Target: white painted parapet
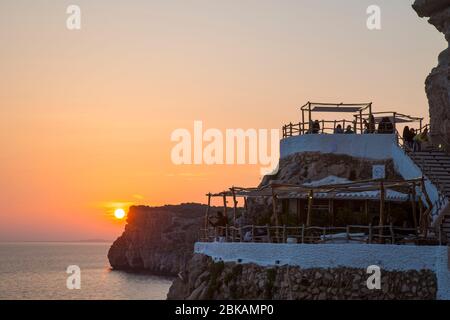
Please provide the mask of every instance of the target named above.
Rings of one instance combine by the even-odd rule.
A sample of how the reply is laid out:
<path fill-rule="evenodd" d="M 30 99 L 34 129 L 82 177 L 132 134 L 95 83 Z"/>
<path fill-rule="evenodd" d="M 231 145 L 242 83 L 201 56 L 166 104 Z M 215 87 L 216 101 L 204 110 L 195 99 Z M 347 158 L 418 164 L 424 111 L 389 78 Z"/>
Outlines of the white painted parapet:
<path fill-rule="evenodd" d="M 438 287 L 437 295 L 438 299 L 450 300 L 449 247 L 441 246 L 425 246 L 362 244 L 281 244 L 259 243 L 207 243 L 197 242 L 194 249 L 195 253 L 203 254 L 211 257 L 217 261 L 244 263 L 253 263 L 263 266 L 278 266 L 285 265 L 298 266 L 302 268 L 331 268 L 346 267 L 366 269 L 369 265 L 377 265 L 383 270 L 393 271 L 424 270 L 430 270 L 436 274 Z"/>
<path fill-rule="evenodd" d="M 339 154 L 343 154 L 359 158 L 378 160 L 385 160 L 391 158 L 391 146 L 396 143 L 396 136 L 393 134 L 306 134 L 304 135 L 294 136 L 282 139 L 280 143 L 280 159 L 290 155 L 303 152 L 315 152 Z"/>

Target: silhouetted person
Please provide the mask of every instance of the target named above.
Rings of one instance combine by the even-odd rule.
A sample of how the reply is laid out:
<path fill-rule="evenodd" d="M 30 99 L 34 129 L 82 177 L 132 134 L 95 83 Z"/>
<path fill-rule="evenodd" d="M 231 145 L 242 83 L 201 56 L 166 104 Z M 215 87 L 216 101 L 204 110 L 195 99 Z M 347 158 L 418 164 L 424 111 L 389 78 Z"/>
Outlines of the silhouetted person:
<path fill-rule="evenodd" d="M 364 131 L 363 132 L 364 134 L 368 134 L 370 130 L 369 123 L 368 124 L 367 120 L 364 119 L 363 122 Z"/>
<path fill-rule="evenodd" d="M 428 140 L 428 128 L 425 128 L 423 132 L 417 134 L 414 138 L 413 151 L 418 151 L 419 153 L 422 149 L 422 143 L 427 142 Z"/>
<path fill-rule="evenodd" d="M 367 133 L 375 133 L 375 120 L 373 114 L 370 114 L 369 117 L 369 132 Z"/>
<path fill-rule="evenodd" d="M 315 120 L 312 127 L 312 133 L 314 134 L 318 134 L 320 131 L 320 124 L 318 120 Z"/>
<path fill-rule="evenodd" d="M 404 146 L 410 149 L 414 148 L 413 147 L 413 143 L 414 133 L 412 136 L 411 131 L 412 130 L 408 127 L 410 126 L 405 126 L 403 130 L 403 135 L 402 135 L 404 143 Z"/>
<path fill-rule="evenodd" d="M 352 134 L 356 133 L 352 130 L 352 126 L 350 125 L 348 125 L 345 131 L 345 134 Z"/>
<path fill-rule="evenodd" d="M 383 134 L 390 134 L 394 133 L 394 128 L 392 123 L 389 117 L 383 117 L 379 124 L 378 129 L 378 133 Z"/>
<path fill-rule="evenodd" d="M 339 123 L 334 130 L 334 133 L 337 134 L 343 134 L 344 132 L 341 125 Z"/>

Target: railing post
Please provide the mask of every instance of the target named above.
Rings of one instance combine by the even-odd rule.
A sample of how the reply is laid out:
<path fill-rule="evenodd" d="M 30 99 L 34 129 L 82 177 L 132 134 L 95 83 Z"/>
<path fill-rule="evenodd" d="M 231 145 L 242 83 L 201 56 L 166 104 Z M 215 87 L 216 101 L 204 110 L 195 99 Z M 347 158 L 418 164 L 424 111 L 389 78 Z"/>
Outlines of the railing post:
<path fill-rule="evenodd" d="M 304 242 L 305 229 L 305 225 L 303 224 L 302 224 L 301 235 L 301 240 L 303 244 Z"/>
<path fill-rule="evenodd" d="M 290 125 L 290 135 L 292 138 L 292 123 L 290 123 L 289 127 Z"/>
<path fill-rule="evenodd" d="M 394 244 L 395 244 L 395 235 L 393 227 L 393 225 L 394 224 L 390 223 L 390 227 L 391 239 L 391 243 Z"/>
<path fill-rule="evenodd" d="M 268 224 L 266 224 L 267 234 L 269 243 L 273 242 L 272 241 L 271 238 L 270 229 Z"/>

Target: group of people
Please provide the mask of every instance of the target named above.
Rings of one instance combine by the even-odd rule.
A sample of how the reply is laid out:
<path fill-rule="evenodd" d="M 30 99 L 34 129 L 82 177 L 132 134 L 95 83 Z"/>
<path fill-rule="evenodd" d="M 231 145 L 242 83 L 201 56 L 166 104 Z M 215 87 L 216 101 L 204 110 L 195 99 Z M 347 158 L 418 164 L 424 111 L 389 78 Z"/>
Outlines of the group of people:
<path fill-rule="evenodd" d="M 383 117 L 379 123 L 376 131 L 375 126 L 375 121 L 374 117 L 371 113 L 368 119 L 363 119 L 363 133 L 366 134 L 378 133 L 379 134 L 391 134 L 395 133 L 395 129 L 393 124 L 389 117 Z M 354 134 L 355 132 L 352 125 L 348 125 L 345 130 L 343 128 L 341 124 L 338 124 L 334 129 L 334 134 Z M 317 120 L 311 122 L 310 127 L 310 133 L 317 134 L 321 132 L 320 122 Z M 354 127 L 357 123 L 353 123 Z"/>
<path fill-rule="evenodd" d="M 404 146 L 415 152 L 418 151 L 420 152 L 422 149 L 422 144 L 426 142 L 428 142 L 428 128 L 426 128 L 421 132 L 412 128 L 407 127 L 409 126 L 405 126 L 402 137 L 404 142 Z"/>

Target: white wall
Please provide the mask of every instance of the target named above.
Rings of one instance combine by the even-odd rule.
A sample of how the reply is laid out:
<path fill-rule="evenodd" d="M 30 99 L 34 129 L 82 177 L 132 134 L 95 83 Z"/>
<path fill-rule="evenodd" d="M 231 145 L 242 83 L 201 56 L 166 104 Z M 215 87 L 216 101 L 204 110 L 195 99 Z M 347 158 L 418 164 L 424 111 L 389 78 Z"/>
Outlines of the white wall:
<path fill-rule="evenodd" d="M 297 266 L 304 268 L 332 268 L 341 267 L 366 268 L 371 265 L 377 265 L 383 270 L 396 271 L 418 270 L 427 269 L 435 272 L 438 284 L 438 299 L 450 299 L 450 275 L 448 264 L 449 247 L 437 246 L 423 246 L 360 244 L 280 244 L 258 243 L 200 243 L 195 244 L 195 252 L 210 256 L 216 260 L 222 260 L 226 262 L 237 262 L 240 258 L 242 263 L 253 263 L 263 266 L 288 265 Z"/>
<path fill-rule="evenodd" d="M 390 146 L 395 143 L 396 139 L 395 135 L 391 134 L 368 134 L 364 135 L 358 134 L 307 134 L 305 135 L 295 136 L 287 138 L 281 140 L 280 145 L 280 159 L 289 155 L 301 152 L 316 152 L 342 154 L 369 159 L 382 160 L 391 158 L 391 150 Z"/>

